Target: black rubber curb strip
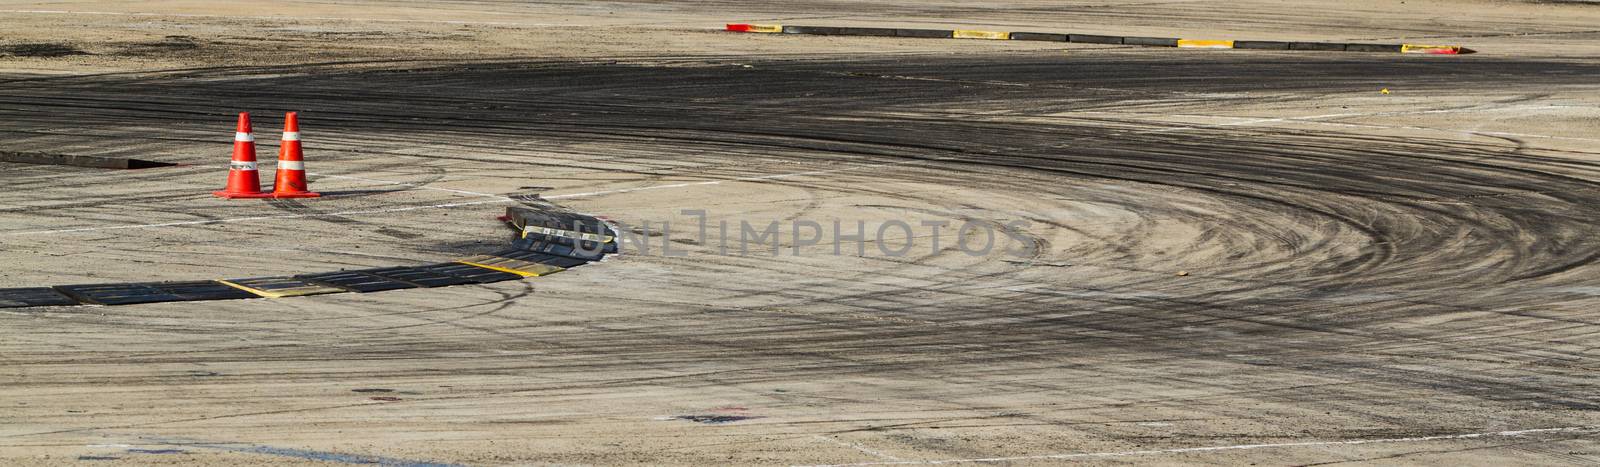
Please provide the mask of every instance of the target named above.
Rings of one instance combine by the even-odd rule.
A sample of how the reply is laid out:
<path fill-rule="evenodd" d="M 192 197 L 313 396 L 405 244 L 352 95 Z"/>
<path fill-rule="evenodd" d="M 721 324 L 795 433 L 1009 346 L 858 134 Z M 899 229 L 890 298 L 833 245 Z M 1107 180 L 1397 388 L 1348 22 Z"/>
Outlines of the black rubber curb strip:
<path fill-rule="evenodd" d="M 1067 34 L 1045 33 L 1017 32 L 1013 32 L 1010 36 L 1011 40 L 1049 41 L 1054 42 L 1067 42 L 1069 37 Z"/>
<path fill-rule="evenodd" d="M 724 30 L 734 32 L 845 36 L 990 39 L 1146 46 L 1155 47 L 1251 49 L 1260 50 L 1326 51 L 1452 55 L 1474 53 L 1471 49 L 1455 45 L 1374 44 L 1312 42 L 1216 40 L 1056 33 L 988 31 L 974 30 L 897 29 L 887 28 L 783 25 L 763 25 L 740 23 L 729 23 Z"/>
<path fill-rule="evenodd" d="M 1290 42 L 1268 41 L 1235 41 L 1233 48 L 1240 49 L 1271 50 L 1290 50 Z"/>
<path fill-rule="evenodd" d="M 1117 44 L 1119 45 L 1124 43 L 1124 37 L 1120 36 L 1088 35 L 1086 34 L 1069 34 L 1068 42 L 1077 43 L 1104 44 Z"/>
<path fill-rule="evenodd" d="M 946 39 L 953 38 L 953 30 L 910 29 L 895 29 L 895 36 L 899 37 L 918 38 L 944 38 Z"/>
<path fill-rule="evenodd" d="M 1134 45 L 1160 47 L 1177 47 L 1179 39 L 1173 38 L 1139 37 L 1131 36 L 1122 37 L 1124 45 Z"/>
<path fill-rule="evenodd" d="M 145 303 L 290 297 L 350 292 L 369 293 L 394 290 L 492 283 L 545 275 L 603 259 L 606 254 L 618 252 L 616 231 L 596 217 L 570 212 L 553 204 L 533 207 L 510 207 L 503 219 L 518 232 L 511 249 L 466 258 L 455 262 L 418 266 L 349 270 L 278 277 L 170 282 L 67 285 L 48 287 L 0 288 L 0 308 L 90 305 L 124 305 Z"/>

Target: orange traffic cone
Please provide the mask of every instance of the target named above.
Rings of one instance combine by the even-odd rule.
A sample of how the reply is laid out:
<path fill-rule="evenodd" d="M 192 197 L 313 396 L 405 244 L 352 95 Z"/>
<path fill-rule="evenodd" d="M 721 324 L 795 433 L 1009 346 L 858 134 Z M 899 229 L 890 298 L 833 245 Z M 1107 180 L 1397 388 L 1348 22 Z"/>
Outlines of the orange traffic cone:
<path fill-rule="evenodd" d="M 286 114 L 283 135 L 272 196 L 276 198 L 310 198 L 321 197 L 319 193 L 309 191 L 305 172 L 296 112 L 290 112 Z"/>
<path fill-rule="evenodd" d="M 255 146 L 248 113 L 239 113 L 235 137 L 233 156 L 230 164 L 227 185 L 224 190 L 214 192 L 215 196 L 226 198 L 268 198 L 273 195 L 261 191 L 256 159 L 255 154 Z"/>

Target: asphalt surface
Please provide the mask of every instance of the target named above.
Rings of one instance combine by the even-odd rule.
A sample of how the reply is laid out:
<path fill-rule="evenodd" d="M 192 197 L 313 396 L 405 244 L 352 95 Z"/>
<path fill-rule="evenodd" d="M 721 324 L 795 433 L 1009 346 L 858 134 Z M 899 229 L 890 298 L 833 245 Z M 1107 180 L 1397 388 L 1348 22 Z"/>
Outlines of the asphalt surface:
<path fill-rule="evenodd" d="M 1156 460 L 1207 463 L 1461 460 L 1549 463 L 1595 462 L 1597 261 L 1600 257 L 1600 164 L 1557 151 L 1529 149 L 1515 136 L 1398 134 L 1354 128 L 1169 121 L 1171 117 L 1219 102 L 1343 114 L 1328 96 L 1392 88 L 1410 95 L 1507 94 L 1490 102 L 1394 107 L 1393 115 L 1512 106 L 1540 98 L 1536 90 L 1587 86 L 1600 64 L 1471 56 L 1442 61 L 1367 54 L 1180 53 L 1131 49 L 1063 58 L 1061 52 L 789 58 L 334 63 L 288 67 L 223 67 L 151 73 L 0 77 L 0 150 L 128 156 L 187 165 L 120 172 L 3 163 L 6 266 L 3 286 L 55 285 L 93 280 L 186 280 L 434 260 L 498 247 L 505 232 L 490 219 L 503 206 L 540 197 L 632 224 L 671 219 L 678 239 L 693 238 L 680 209 L 707 209 L 714 221 L 976 220 L 1025 241 L 1024 254 L 965 255 L 947 244 L 904 256 L 832 254 L 827 243 L 800 255 L 721 255 L 697 241 L 679 241 L 688 258 L 646 251 L 521 284 L 339 298 L 307 297 L 280 306 L 244 301 L 201 310 L 171 303 L 120 308 L 27 310 L 0 317 L 17 340 L 6 350 L 7 397 L 35 400 L 0 413 L 0 444 L 42 443 L 71 454 L 89 433 L 131 445 L 186 446 L 190 455 L 261 455 L 257 441 L 313 446 L 318 451 L 444 462 L 842 463 L 1440 436 L 1531 429 L 1567 430 L 1403 448 L 1358 446 L 1179 454 Z M 257 139 L 267 143 L 277 111 L 302 111 L 311 171 L 399 183 L 312 176 L 332 202 L 279 201 L 247 206 L 208 199 L 232 111 L 257 111 Z M 252 400 L 199 415 L 160 416 L 157 401 L 135 416 L 92 402 L 97 420 L 75 419 L 41 393 L 189 386 L 184 395 Z M 324 414 L 372 403 L 311 401 L 328 382 L 343 388 L 415 386 L 397 402 L 417 412 Z M 92 350 L 88 335 L 129 325 L 138 336 L 110 338 L 128 351 Z M 301 259 L 261 259 L 260 247 L 303 242 Z M 363 441 L 319 446 L 318 433 L 363 430 Z M 187 372 L 210 366 L 235 368 L 194 384 Z M 706 414 L 748 418 L 659 421 L 656 416 Z M 278 427 L 264 437 L 227 435 L 246 426 Z M 104 360 L 103 373 L 64 370 L 86 360 Z M 246 390 L 269 381 L 289 385 L 266 397 Z M 406 444 L 428 430 L 439 430 L 435 444 Z M 46 352 L 53 341 L 76 351 Z"/>

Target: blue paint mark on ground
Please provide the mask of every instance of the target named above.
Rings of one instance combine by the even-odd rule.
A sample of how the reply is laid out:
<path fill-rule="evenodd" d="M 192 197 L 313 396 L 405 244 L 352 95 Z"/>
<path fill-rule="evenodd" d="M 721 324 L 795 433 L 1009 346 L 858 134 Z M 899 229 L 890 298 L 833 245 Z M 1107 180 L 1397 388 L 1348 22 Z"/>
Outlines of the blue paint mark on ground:
<path fill-rule="evenodd" d="M 126 450 L 128 453 L 147 454 L 185 454 L 188 452 L 180 449 L 139 449 L 135 448 Z"/>

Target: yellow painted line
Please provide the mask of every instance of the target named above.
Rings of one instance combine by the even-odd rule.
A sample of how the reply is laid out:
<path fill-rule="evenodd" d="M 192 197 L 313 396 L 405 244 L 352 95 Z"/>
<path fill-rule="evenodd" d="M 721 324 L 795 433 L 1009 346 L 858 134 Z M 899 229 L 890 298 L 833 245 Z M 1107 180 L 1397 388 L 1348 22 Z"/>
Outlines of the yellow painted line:
<path fill-rule="evenodd" d="M 750 24 L 748 32 L 761 33 L 782 33 L 782 25 L 762 25 Z"/>
<path fill-rule="evenodd" d="M 1208 38 L 1179 38 L 1178 42 L 1178 46 L 1184 46 L 1184 48 L 1234 48 L 1234 42 L 1231 40 L 1208 40 Z"/>
<path fill-rule="evenodd" d="M 551 266 L 552 270 L 544 271 L 527 271 L 505 267 L 498 266 L 467 261 L 458 261 L 458 263 L 504 272 L 515 274 L 525 277 L 536 277 L 550 274 L 564 270 L 564 269 Z"/>
<path fill-rule="evenodd" d="M 526 277 L 534 277 L 556 273 L 564 270 L 564 268 L 550 265 L 489 255 L 480 255 L 456 261 L 460 263 L 478 267 L 516 274 Z"/>
<path fill-rule="evenodd" d="M 1460 54 L 1460 46 L 1426 45 L 1402 44 L 1401 53 L 1422 54 Z"/>
<path fill-rule="evenodd" d="M 972 30 L 953 30 L 953 38 L 972 39 L 1007 40 L 1010 36 L 1009 32 L 984 31 Z"/>
<path fill-rule="evenodd" d="M 512 269 L 483 264 L 467 261 L 456 261 L 459 263 L 482 268 L 515 274 L 525 277 L 535 277 L 539 274 L 530 273 Z"/>
<path fill-rule="evenodd" d="M 282 298 L 283 295 L 272 293 L 238 284 L 224 280 L 216 280 L 216 282 L 242 290 L 254 294 L 267 298 Z"/>
<path fill-rule="evenodd" d="M 274 289 L 274 291 L 269 291 L 238 283 L 234 283 L 234 281 L 218 280 L 218 283 L 245 291 L 272 299 L 282 299 L 282 297 L 317 296 L 321 294 L 331 294 L 342 293 L 343 289 L 333 288 L 326 286 L 314 285 L 314 283 L 307 283 L 307 285 L 290 288 Z"/>

